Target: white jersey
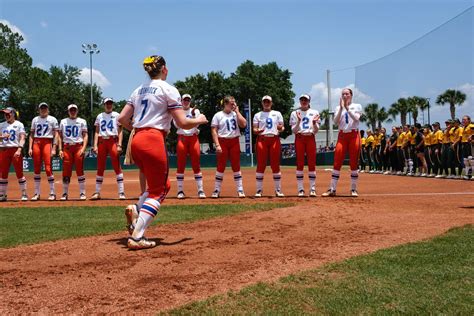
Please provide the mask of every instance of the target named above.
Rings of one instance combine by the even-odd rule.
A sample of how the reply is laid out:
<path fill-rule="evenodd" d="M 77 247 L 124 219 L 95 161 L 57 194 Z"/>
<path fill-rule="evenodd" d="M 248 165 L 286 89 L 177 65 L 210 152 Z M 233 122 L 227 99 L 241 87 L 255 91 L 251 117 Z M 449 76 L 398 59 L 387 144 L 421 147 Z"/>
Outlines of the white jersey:
<path fill-rule="evenodd" d="M 240 137 L 240 131 L 237 120 L 237 116 L 236 112 L 232 111 L 228 114 L 223 111 L 215 113 L 211 122 L 211 127 L 217 128 L 218 137 L 223 138 L 231 138 Z"/>
<path fill-rule="evenodd" d="M 279 124 L 284 124 L 282 114 L 278 111 L 272 110 L 268 112 L 263 111 L 259 112 L 254 116 L 253 121 L 253 126 L 261 130 L 263 129 L 263 132 L 258 135 L 279 135 L 279 132 L 277 128 Z"/>
<path fill-rule="evenodd" d="M 318 116 L 319 112 L 313 109 L 309 109 L 305 111 L 299 109 L 292 112 L 290 116 L 290 125 L 293 131 L 297 134 L 316 134 L 319 128 L 320 120 L 317 121 L 316 124 L 313 124 L 314 117 Z M 301 113 L 301 120 L 298 126 L 297 112 Z"/>
<path fill-rule="evenodd" d="M 182 108 L 181 101 L 181 97 L 177 89 L 173 86 L 162 80 L 151 80 L 149 83 L 141 85 L 132 94 L 128 102 L 132 106 L 134 107 L 133 122 L 133 128 L 142 128 L 149 127 L 169 132 L 172 119 L 172 117 L 169 110 L 180 108 Z"/>
<path fill-rule="evenodd" d="M 352 118 L 346 110 L 347 109 L 343 108 L 341 114 L 341 116 L 338 122 L 334 123 L 338 125 L 339 130 L 345 132 L 350 132 L 353 130 L 358 130 L 359 126 L 359 120 L 353 120 Z M 349 112 L 358 117 L 362 114 L 362 106 L 359 104 L 352 103 L 348 106 Z M 336 106 L 336 115 L 339 111 L 340 106 Z"/>
<path fill-rule="evenodd" d="M 43 119 L 41 116 L 37 116 L 32 120 L 31 131 L 34 138 L 47 138 L 51 139 L 54 138 L 55 132 L 59 130 L 58 120 L 54 117 L 49 115 Z"/>
<path fill-rule="evenodd" d="M 73 119 L 69 118 L 61 119 L 60 126 L 60 130 L 62 137 L 63 143 L 68 144 L 75 144 L 83 142 L 83 132 L 87 132 L 87 123 L 84 119 L 80 118 Z"/>
<path fill-rule="evenodd" d="M 7 122 L 0 123 L 0 133 L 3 135 L 7 134 L 10 135 L 9 138 L 1 140 L 0 142 L 0 147 L 7 148 L 15 148 L 20 147 L 20 138 L 21 134 L 26 135 L 26 134 L 23 123 L 19 121 L 15 120 L 11 125 Z"/>
<path fill-rule="evenodd" d="M 199 133 L 199 129 L 196 127 L 195 127 L 191 129 L 183 129 L 178 127 L 175 121 L 173 121 L 173 122 L 177 129 L 177 134 L 180 135 L 191 136 L 196 134 L 197 136 Z M 185 110 L 186 116 L 188 118 L 195 118 L 199 116 L 200 115 L 200 111 L 197 109 L 194 110 L 194 116 L 192 113 L 192 108 L 187 109 L 189 110 Z"/>
<path fill-rule="evenodd" d="M 118 119 L 119 113 L 118 113 L 114 111 L 110 113 L 107 113 L 103 112 L 98 115 L 95 121 L 94 125 L 98 127 L 99 135 L 99 136 L 104 137 L 109 137 L 118 136 L 118 126 L 120 126 L 120 124 L 117 119 Z"/>

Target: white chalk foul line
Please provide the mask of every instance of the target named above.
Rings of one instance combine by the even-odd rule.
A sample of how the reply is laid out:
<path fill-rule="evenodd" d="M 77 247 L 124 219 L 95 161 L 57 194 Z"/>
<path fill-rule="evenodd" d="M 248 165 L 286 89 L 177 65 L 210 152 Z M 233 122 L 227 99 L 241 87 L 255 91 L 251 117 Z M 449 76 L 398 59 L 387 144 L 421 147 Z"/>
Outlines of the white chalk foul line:
<path fill-rule="evenodd" d="M 360 195 L 361 197 L 368 196 L 428 196 L 437 195 L 435 196 L 442 195 L 473 195 L 474 197 L 474 192 L 442 192 L 422 193 L 418 193 L 414 192 L 412 193 L 370 193 L 366 194 L 362 193 Z"/>

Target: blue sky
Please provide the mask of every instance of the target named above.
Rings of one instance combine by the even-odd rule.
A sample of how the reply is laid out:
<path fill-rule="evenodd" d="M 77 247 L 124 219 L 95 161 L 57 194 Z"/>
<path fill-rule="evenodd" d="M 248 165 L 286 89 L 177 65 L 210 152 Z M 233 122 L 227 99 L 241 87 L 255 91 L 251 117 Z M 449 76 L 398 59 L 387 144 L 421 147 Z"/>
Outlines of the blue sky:
<path fill-rule="evenodd" d="M 472 1 L 457 0 L 371 1 L 202 1 L 97 1 L 0 0 L 0 20 L 6 21 L 24 34 L 26 41 L 23 45 L 32 57 L 34 65 L 47 69 L 51 65 L 68 64 L 89 69 L 89 58 L 81 52 L 81 43 L 98 43 L 101 53 L 93 58 L 94 80 L 102 86 L 104 94 L 118 100 L 127 98 L 135 87 L 147 79 L 141 67 L 141 62 L 146 55 L 161 54 L 166 58 L 170 72 L 168 81 L 172 83 L 194 74 L 217 70 L 229 74 L 247 58 L 259 64 L 275 61 L 292 72 L 293 89 L 296 95 L 310 91 L 316 108 L 327 107 L 325 90 L 326 69 L 339 69 L 364 64 L 392 52 L 435 28 L 473 5 Z M 451 79 L 452 74 L 442 76 L 442 86 L 463 87 L 470 95 L 468 102 L 458 110 L 459 114 L 474 114 L 474 102 L 471 97 L 473 88 L 472 39 L 454 37 L 452 41 L 466 43 L 471 53 L 466 60 L 449 60 L 445 63 L 464 63 L 454 77 L 464 78 L 462 83 Z M 334 96 L 343 87 L 355 82 L 355 70 L 332 72 L 331 81 Z M 362 91 L 359 102 L 363 103 L 374 100 L 387 107 L 391 101 L 388 95 L 371 97 L 371 89 L 376 89 L 376 82 L 366 85 L 368 92 Z M 442 120 L 449 112 L 448 107 L 438 107 L 432 111 L 435 119 Z M 439 85 L 440 78 L 424 78 L 422 73 L 416 73 L 422 80 Z M 394 62 L 396 70 L 401 67 L 408 55 Z M 432 40 L 433 52 L 440 45 L 449 45 Z M 375 68 L 372 73 L 375 82 L 380 74 Z M 473 33 L 472 20 L 469 32 Z M 416 93 L 416 89 L 405 93 Z M 435 88 L 430 94 L 437 94 Z M 385 71 L 382 66 L 379 72 Z"/>

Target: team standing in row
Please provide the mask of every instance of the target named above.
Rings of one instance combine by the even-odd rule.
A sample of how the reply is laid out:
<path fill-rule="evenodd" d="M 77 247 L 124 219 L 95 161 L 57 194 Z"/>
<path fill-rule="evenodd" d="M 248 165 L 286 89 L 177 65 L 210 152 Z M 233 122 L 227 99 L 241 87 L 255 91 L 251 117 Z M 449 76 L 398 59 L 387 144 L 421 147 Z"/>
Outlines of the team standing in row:
<path fill-rule="evenodd" d="M 473 152 L 474 134 L 474 126 L 469 115 L 465 115 L 462 119 L 446 120 L 446 128 L 442 130 L 439 122 L 423 126 L 419 124 L 392 127 L 392 134 L 387 137 L 385 128 L 377 129 L 373 132 L 368 131 L 367 138 L 361 130 L 362 149 L 360 159 L 360 171 L 364 173 L 369 165 L 369 173 L 380 173 L 396 175 L 419 176 L 424 177 L 471 180 L 474 166 Z"/>

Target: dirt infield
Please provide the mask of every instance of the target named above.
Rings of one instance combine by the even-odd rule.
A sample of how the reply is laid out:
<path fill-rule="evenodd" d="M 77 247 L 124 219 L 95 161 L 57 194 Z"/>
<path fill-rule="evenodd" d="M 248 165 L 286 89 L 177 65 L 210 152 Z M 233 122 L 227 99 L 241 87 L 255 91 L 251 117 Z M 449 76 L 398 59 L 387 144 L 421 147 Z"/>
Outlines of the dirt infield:
<path fill-rule="evenodd" d="M 160 243 L 157 248 L 136 252 L 126 250 L 126 232 L 103 236 L 82 238 L 0 250 L 0 287 L 3 297 L 0 301 L 0 313 L 104 313 L 119 312 L 152 314 L 158 311 L 258 282 L 272 280 L 291 273 L 383 248 L 431 237 L 455 226 L 473 223 L 474 195 L 474 182 L 360 174 L 360 197 L 356 199 L 341 197 L 330 199 L 288 198 L 298 202 L 298 206 L 256 213 L 250 213 L 187 224 L 170 225 L 153 227 L 147 235 Z M 283 186 L 285 194 L 296 194 L 294 169 L 283 169 Z M 223 196 L 236 196 L 231 172 L 226 172 L 224 180 Z M 245 169 L 243 177 L 247 194 L 254 193 L 254 170 Z M 0 205 L 85 205 L 92 202 L 71 202 L 5 203 Z M 330 172 L 318 170 L 318 193 L 322 193 L 329 183 Z M 259 203 L 256 199 L 225 198 L 217 201 L 205 200 L 206 203 Z M 104 197 L 114 198 L 116 190 L 114 181 L 108 178 L 104 182 Z M 349 173 L 344 171 L 337 192 L 347 194 L 349 190 Z M 206 194 L 212 191 L 213 171 L 204 171 Z M 138 182 L 126 182 L 128 195 L 138 195 Z M 189 195 L 194 195 L 194 180 L 187 173 L 186 188 Z M 125 205 L 127 201 L 105 200 L 93 205 Z M 197 198 L 180 201 L 170 197 L 165 203 L 197 203 Z M 272 192 L 271 175 L 267 173 L 265 181 L 265 193 Z M 93 181 L 88 181 L 88 193 L 93 193 Z M 136 177 L 136 173 L 128 172 L 126 178 Z M 263 198 L 272 202 L 277 198 Z M 173 183 L 172 197 L 176 193 Z M 71 186 L 72 193 L 78 188 Z M 13 184 L 10 189 L 17 190 Z"/>

